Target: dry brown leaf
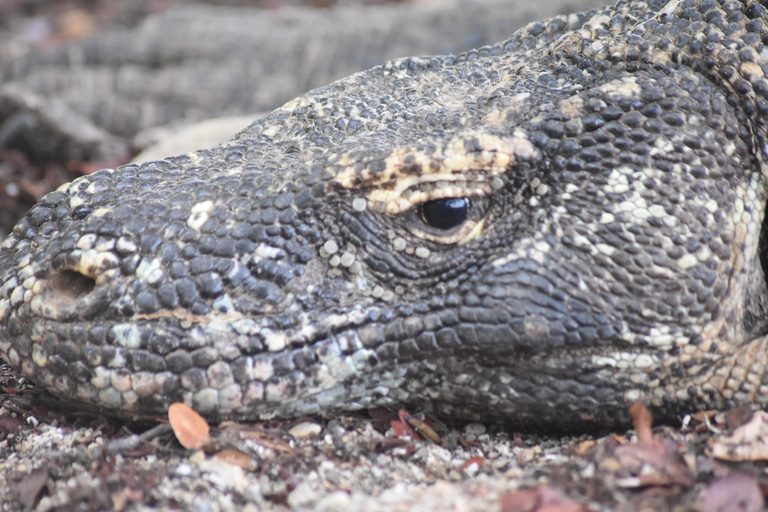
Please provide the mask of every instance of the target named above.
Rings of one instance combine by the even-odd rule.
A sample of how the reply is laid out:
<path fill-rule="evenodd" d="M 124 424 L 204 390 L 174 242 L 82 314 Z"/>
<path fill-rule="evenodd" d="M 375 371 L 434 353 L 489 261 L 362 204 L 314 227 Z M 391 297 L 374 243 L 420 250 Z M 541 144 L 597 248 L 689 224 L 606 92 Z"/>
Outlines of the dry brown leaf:
<path fill-rule="evenodd" d="M 576 454 L 581 455 L 585 455 L 589 452 L 596 446 L 597 442 L 594 440 L 587 440 L 581 442 L 576 446 L 574 450 Z"/>
<path fill-rule="evenodd" d="M 388 409 L 384 407 L 373 407 L 366 410 L 374 421 L 384 423 L 393 420 L 397 419 L 397 415 Z"/>
<path fill-rule="evenodd" d="M 396 437 L 401 438 L 406 438 L 416 440 L 420 440 L 421 438 L 417 432 L 406 422 L 399 420 L 391 420 L 390 423 L 391 428 L 393 429 Z"/>
<path fill-rule="evenodd" d="M 706 490 L 703 502 L 705 512 L 758 512 L 763 511 L 763 496 L 754 476 L 741 473 L 734 473 L 713 481 Z"/>
<path fill-rule="evenodd" d="M 11 432 L 24 425 L 26 423 L 19 418 L 12 417 L 8 416 L 0 416 L 0 432 L 7 434 Z"/>
<path fill-rule="evenodd" d="M 210 440 L 209 434 L 210 428 L 205 419 L 187 405 L 178 402 L 170 405 L 168 412 L 169 422 L 177 438 L 181 445 L 188 449 L 198 449 L 207 444 Z"/>
<path fill-rule="evenodd" d="M 615 443 L 616 443 L 620 445 L 624 444 L 628 444 L 630 441 L 624 437 L 620 435 L 613 433 L 609 436 Z"/>
<path fill-rule="evenodd" d="M 422 420 L 412 415 L 406 409 L 399 409 L 398 414 L 401 421 L 408 424 L 411 427 L 424 438 L 434 443 L 440 443 L 440 436 L 433 430 L 430 419 Z"/>
<path fill-rule="evenodd" d="M 613 455 L 618 459 L 620 467 L 630 472 L 632 476 L 621 480 L 620 487 L 643 487 L 659 485 L 691 485 L 693 481 L 688 467 L 684 462 L 680 453 L 678 444 L 672 440 L 655 436 L 651 430 L 652 418 L 650 413 L 644 404 L 637 402 L 631 406 L 630 411 L 636 431 L 637 442 L 619 445 L 613 449 Z"/>
<path fill-rule="evenodd" d="M 266 431 L 260 428 L 249 425 L 235 424 L 227 426 L 227 434 L 231 436 L 235 436 L 241 439 L 250 440 L 263 447 L 285 453 L 294 451 L 290 444 L 281 438 L 279 433 Z"/>
<path fill-rule="evenodd" d="M 460 471 L 466 470 L 468 468 L 473 465 L 476 465 L 478 469 L 482 467 L 486 462 L 486 458 L 481 456 L 475 456 L 465 461 L 459 468 Z"/>
<path fill-rule="evenodd" d="M 638 442 L 642 444 L 648 444 L 653 443 L 654 437 L 651 429 L 652 425 L 652 415 L 645 405 L 641 402 L 635 402 L 630 408 L 630 414 L 633 420 L 633 425 L 636 431 Z"/>
<path fill-rule="evenodd" d="M 710 427 L 717 424 L 717 418 L 721 415 L 720 411 L 712 410 L 708 410 L 689 414 L 687 418 L 687 422 L 685 426 L 695 432 L 701 433 L 710 431 Z"/>
<path fill-rule="evenodd" d="M 712 421 L 713 417 L 720 411 L 714 410 L 708 410 L 704 411 L 694 412 L 689 415 L 694 421 L 701 423 L 705 423 L 708 421 Z"/>
<path fill-rule="evenodd" d="M 257 464 L 251 455 L 237 450 L 223 450 L 213 455 L 212 458 L 219 461 L 225 462 L 232 465 L 238 466 L 248 471 L 255 471 L 257 468 Z"/>
<path fill-rule="evenodd" d="M 768 460 L 768 413 L 764 411 L 756 411 L 750 421 L 735 429 L 732 435 L 718 439 L 713 439 L 711 443 L 712 456 L 721 460 L 734 461 L 749 461 Z"/>
<path fill-rule="evenodd" d="M 668 439 L 654 438 L 651 443 L 635 443 L 617 446 L 613 453 L 618 459 L 621 467 L 633 474 L 633 478 L 624 479 L 622 487 L 643 487 L 653 485 L 690 485 L 694 482 L 689 467 L 683 460 L 677 444 L 673 441 Z"/>
<path fill-rule="evenodd" d="M 591 510 L 584 506 L 576 502 L 569 502 L 565 503 L 561 503 L 549 505 L 545 505 L 537 509 L 536 512 L 591 512 Z"/>
<path fill-rule="evenodd" d="M 744 404 L 732 408 L 725 413 L 725 418 L 728 429 L 732 430 L 741 426 L 749 422 L 752 418 L 756 409 L 755 404 L 750 403 Z"/>
<path fill-rule="evenodd" d="M 503 495 L 500 499 L 500 508 L 502 512 L 588 512 L 591 510 L 576 502 L 564 497 L 557 491 L 547 485 L 542 485 L 534 489 L 515 491 L 509 492 Z"/>
<path fill-rule="evenodd" d="M 49 476 L 46 468 L 39 468 L 24 476 L 15 486 L 15 490 L 20 500 L 25 506 L 30 511 L 37 503 L 42 491 L 48 484 Z"/>

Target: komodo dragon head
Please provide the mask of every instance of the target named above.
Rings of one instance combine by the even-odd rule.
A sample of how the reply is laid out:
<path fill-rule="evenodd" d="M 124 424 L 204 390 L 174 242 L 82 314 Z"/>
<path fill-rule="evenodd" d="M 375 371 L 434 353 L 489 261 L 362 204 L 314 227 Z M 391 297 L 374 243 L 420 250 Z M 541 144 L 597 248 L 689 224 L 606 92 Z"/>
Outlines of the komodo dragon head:
<path fill-rule="evenodd" d="M 640 399 L 660 417 L 752 401 L 768 405 L 766 291 L 760 243 L 766 194 L 768 90 L 768 13 L 758 2 L 675 0 L 621 3 L 613 8 L 531 24 L 507 41 L 461 55 L 397 60 L 321 88 L 283 106 L 221 146 L 164 160 L 97 172 L 59 188 L 33 207 L 3 244 L 0 261 L 0 353 L 12 366 L 61 398 L 126 416 L 161 415 L 172 402 L 183 401 L 211 417 L 265 418 L 399 404 L 445 416 L 567 428 L 626 423 L 628 405 Z"/>

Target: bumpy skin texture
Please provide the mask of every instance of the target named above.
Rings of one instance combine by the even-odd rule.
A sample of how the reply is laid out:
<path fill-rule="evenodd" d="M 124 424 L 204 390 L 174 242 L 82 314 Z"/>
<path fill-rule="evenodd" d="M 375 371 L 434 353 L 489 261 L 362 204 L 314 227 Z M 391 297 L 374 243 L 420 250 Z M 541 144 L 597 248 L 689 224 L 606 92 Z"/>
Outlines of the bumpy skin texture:
<path fill-rule="evenodd" d="M 532 24 L 501 44 L 460 55 L 395 61 L 316 90 L 284 106 L 222 146 L 158 162 L 97 172 L 48 195 L 21 221 L 0 252 L 0 352 L 17 369 L 57 395 L 115 413 L 136 416 L 161 414 L 172 401 L 185 401 L 209 416 L 263 418 L 401 404 L 446 416 L 565 428 L 625 424 L 628 404 L 642 399 L 661 417 L 752 401 L 767 405 L 765 283 L 758 250 L 766 195 L 766 116 L 768 112 L 768 13 L 758 2 L 676 0 L 620 3 L 614 8 Z"/>

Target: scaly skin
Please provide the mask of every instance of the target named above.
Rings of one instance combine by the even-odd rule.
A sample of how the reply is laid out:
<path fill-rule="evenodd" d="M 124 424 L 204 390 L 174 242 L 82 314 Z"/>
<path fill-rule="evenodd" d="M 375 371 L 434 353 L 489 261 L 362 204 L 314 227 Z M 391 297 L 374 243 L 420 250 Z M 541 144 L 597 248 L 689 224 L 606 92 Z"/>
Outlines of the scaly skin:
<path fill-rule="evenodd" d="M 628 404 L 641 399 L 661 418 L 751 401 L 766 405 L 766 287 L 759 252 L 766 191 L 766 116 L 768 112 L 768 13 L 757 2 L 676 1 L 621 2 L 617 7 L 530 25 L 505 42 L 455 57 L 412 58 L 391 62 L 316 90 L 289 103 L 219 147 L 140 166 L 126 166 L 83 177 L 44 198 L 17 226 L 0 253 L 0 353 L 16 368 L 52 393 L 77 403 L 128 416 L 160 415 L 172 401 L 184 401 L 211 417 L 263 418 L 401 404 L 455 418 L 507 421 L 518 425 L 578 428 L 626 424 Z"/>

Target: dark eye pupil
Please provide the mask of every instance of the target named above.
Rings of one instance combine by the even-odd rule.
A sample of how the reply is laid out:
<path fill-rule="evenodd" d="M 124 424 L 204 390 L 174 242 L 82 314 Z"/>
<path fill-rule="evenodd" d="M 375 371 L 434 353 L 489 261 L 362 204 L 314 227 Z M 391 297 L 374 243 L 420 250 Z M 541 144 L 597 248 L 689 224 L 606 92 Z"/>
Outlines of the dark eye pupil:
<path fill-rule="evenodd" d="M 470 204 L 469 198 L 444 198 L 421 203 L 419 206 L 419 213 L 422 220 L 428 225 L 436 229 L 443 230 L 447 230 L 456 227 L 466 220 Z"/>

